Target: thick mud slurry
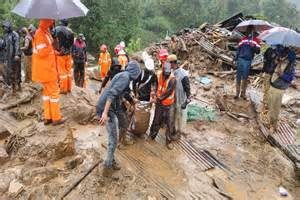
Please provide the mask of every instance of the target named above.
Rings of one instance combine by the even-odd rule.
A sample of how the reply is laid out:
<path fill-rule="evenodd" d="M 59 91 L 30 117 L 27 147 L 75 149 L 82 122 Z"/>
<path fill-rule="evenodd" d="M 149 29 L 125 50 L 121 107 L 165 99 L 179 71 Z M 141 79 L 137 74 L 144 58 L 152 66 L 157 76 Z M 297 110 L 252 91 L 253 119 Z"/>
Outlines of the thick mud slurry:
<path fill-rule="evenodd" d="M 117 150 L 117 158 L 122 168 L 110 178 L 103 178 L 100 167 L 90 174 L 66 199 L 166 199 L 200 199 L 215 200 L 224 199 L 253 200 L 260 199 L 264 200 L 297 199 L 298 194 L 295 186 L 299 184 L 294 178 L 293 164 L 278 150 L 272 147 L 261 137 L 253 120 L 249 122 L 239 123 L 225 115 L 219 117 L 218 122 L 195 122 L 188 125 L 188 135 L 181 138 L 181 142 L 176 142 L 174 150 L 168 150 L 164 144 L 163 130 L 155 141 L 146 141 L 142 139 L 137 139 L 136 143 L 121 150 Z M 93 126 L 78 128 L 74 133 L 76 147 L 78 151 L 93 148 L 98 151 L 104 156 L 106 149 L 106 134 L 105 129 Z M 217 166 L 206 171 L 202 171 L 204 163 L 196 162 L 204 158 L 197 157 L 195 151 L 204 149 L 210 152 L 219 162 L 223 164 L 224 168 Z M 279 186 L 285 187 L 289 193 L 288 197 L 280 197 Z M 249 117 L 252 114 L 249 107 Z M 243 101 L 240 106 L 245 107 Z"/>
<path fill-rule="evenodd" d="M 245 114 L 248 119 L 243 118 L 235 119 L 226 114 L 219 113 L 216 122 L 209 122 L 201 121 L 189 123 L 187 127 L 187 134 L 183 136 L 180 141 L 174 142 L 174 150 L 168 150 L 165 146 L 164 130 L 161 131 L 155 141 L 147 141 L 142 138 L 136 138 L 135 144 L 117 150 L 116 155 L 122 169 L 116 172 L 109 178 L 103 178 L 101 165 L 83 180 L 65 199 L 141 199 L 149 200 L 160 199 L 186 199 L 221 200 L 225 199 L 244 200 L 297 200 L 300 196 L 299 183 L 296 179 L 293 164 L 280 150 L 270 145 L 261 134 L 255 119 L 255 113 L 250 102 L 242 100 L 235 101 L 232 96 L 227 96 L 226 103 L 232 112 Z M 86 152 L 93 148 L 104 159 L 107 146 L 105 129 L 95 126 L 80 126 L 73 133 L 75 140 L 75 147 L 78 152 Z M 287 197 L 280 197 L 279 190 L 280 185 L 290 193 Z M 213 102 L 208 97 L 205 101 Z M 213 96 L 207 93 L 207 97 Z M 204 150 L 209 154 L 203 154 Z"/>
<path fill-rule="evenodd" d="M 37 122 L 33 116 L 40 116 L 40 99 L 35 100 L 31 105 L 21 106 L 9 111 L 19 117 L 18 126 L 23 128 L 19 135 L 26 138 L 26 143 L 22 144 L 5 162 L 0 164 L 0 200 L 18 199 L 23 200 L 47 200 L 58 199 L 71 188 L 73 190 L 63 199 L 70 200 L 124 200 L 158 200 L 162 199 L 203 200 L 298 200 L 300 196 L 300 184 L 295 175 L 293 163 L 277 148 L 270 145 L 263 136 L 256 121 L 256 115 L 250 101 L 240 100 L 234 100 L 232 96 L 228 95 L 220 99 L 231 113 L 237 113 L 242 117 L 237 117 L 224 112 L 217 112 L 217 118 L 215 122 L 199 121 L 188 123 L 186 132 L 179 141 L 174 142 L 174 150 L 168 150 L 165 145 L 165 140 L 163 128 L 155 141 L 148 141 L 143 138 L 135 138 L 135 144 L 116 150 L 116 158 L 122 169 L 113 173 L 111 177 L 102 177 L 102 165 L 106 155 L 107 145 L 107 134 L 105 128 L 92 123 L 95 104 L 97 96 L 93 95 L 98 89 L 98 85 L 91 81 L 90 84 L 94 84 L 90 91 L 76 89 L 69 95 L 63 97 L 64 106 L 62 106 L 64 114 L 70 118 L 68 123 L 58 127 L 44 126 L 42 122 Z M 193 94 L 197 94 L 194 99 L 197 103 L 210 102 L 209 107 L 215 107 L 215 93 L 219 84 L 228 84 L 228 93 L 234 94 L 232 80 L 213 79 L 215 90 L 205 91 L 198 85 L 193 85 Z M 292 115 L 283 107 L 281 117 L 294 121 L 299 117 L 298 113 Z M 76 186 L 76 182 L 82 177 L 98 162 L 101 163 Z M 284 187 L 288 192 L 288 197 L 281 197 L 279 193 L 279 187 Z M 0 148 L 7 137 L 0 139 Z M 17 147 L 20 140 L 16 140 L 13 147 Z M 298 133 L 296 144 L 299 144 L 299 128 Z M 12 130 L 19 128 L 11 125 Z M 16 187 L 18 192 L 13 192 Z"/>

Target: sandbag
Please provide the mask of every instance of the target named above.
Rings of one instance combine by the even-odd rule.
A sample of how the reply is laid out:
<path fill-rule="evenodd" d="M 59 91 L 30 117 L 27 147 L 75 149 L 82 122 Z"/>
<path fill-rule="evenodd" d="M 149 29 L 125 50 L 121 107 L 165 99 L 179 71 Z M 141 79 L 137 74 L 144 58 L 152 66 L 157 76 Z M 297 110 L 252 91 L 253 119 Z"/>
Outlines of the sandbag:
<path fill-rule="evenodd" d="M 129 125 L 130 132 L 136 135 L 140 135 L 138 136 L 145 134 L 148 129 L 150 120 L 151 102 L 140 102 L 136 104 L 134 113 L 131 119 L 130 126 Z"/>

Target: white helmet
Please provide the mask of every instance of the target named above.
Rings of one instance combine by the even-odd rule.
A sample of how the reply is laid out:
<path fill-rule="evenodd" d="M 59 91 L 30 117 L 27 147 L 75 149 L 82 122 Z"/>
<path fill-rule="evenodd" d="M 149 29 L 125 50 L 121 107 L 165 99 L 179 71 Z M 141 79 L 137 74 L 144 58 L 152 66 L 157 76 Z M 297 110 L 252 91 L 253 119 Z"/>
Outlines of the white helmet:
<path fill-rule="evenodd" d="M 144 61 L 146 69 L 148 69 L 150 71 L 154 70 L 155 68 L 154 60 L 151 58 L 149 58 Z"/>
<path fill-rule="evenodd" d="M 121 41 L 120 44 L 121 47 L 125 48 L 126 46 L 124 41 Z"/>

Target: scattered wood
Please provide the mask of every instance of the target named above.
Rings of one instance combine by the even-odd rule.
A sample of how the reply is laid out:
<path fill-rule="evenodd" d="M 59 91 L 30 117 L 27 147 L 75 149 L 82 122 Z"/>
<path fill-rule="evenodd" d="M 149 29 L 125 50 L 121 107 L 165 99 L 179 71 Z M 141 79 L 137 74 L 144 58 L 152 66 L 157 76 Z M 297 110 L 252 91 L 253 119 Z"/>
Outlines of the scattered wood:
<path fill-rule="evenodd" d="M 4 105 L 0 106 L 0 110 L 6 110 L 17 107 L 18 106 L 22 104 L 28 103 L 29 102 L 33 99 L 40 93 L 40 89 L 36 87 L 32 86 L 33 87 L 29 87 L 28 90 L 23 92 L 24 96 L 17 100 L 12 102 L 10 102 Z"/>
<path fill-rule="evenodd" d="M 232 114 L 239 118 L 241 117 L 242 118 L 249 119 L 247 120 L 251 119 L 247 114 L 241 113 L 231 112 L 231 114 Z"/>
<path fill-rule="evenodd" d="M 227 111 L 226 114 L 232 118 L 240 122 L 242 122 L 242 120 L 235 115 L 230 112 Z"/>
<path fill-rule="evenodd" d="M 225 77 L 229 75 L 234 75 L 236 74 L 236 70 L 233 70 L 229 71 L 208 71 L 207 74 L 213 75 L 217 77 L 221 77 L 221 78 Z"/>
<path fill-rule="evenodd" d="M 63 200 L 65 197 L 69 195 L 72 191 L 73 190 L 90 174 L 103 160 L 101 159 L 99 160 L 88 169 L 87 172 L 86 172 L 80 177 L 64 191 L 62 195 L 59 199 Z"/>
<path fill-rule="evenodd" d="M 18 122 L 5 111 L 0 110 L 0 123 L 10 134 L 14 134 L 18 132 L 18 125 L 17 127 Z"/>

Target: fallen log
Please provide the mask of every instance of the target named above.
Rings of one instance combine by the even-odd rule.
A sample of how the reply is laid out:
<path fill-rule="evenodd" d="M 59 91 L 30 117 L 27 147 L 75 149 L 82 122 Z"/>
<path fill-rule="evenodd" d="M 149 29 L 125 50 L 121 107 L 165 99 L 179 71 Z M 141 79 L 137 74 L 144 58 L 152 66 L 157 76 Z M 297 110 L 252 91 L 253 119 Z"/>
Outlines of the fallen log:
<path fill-rule="evenodd" d="M 230 117 L 240 122 L 242 122 L 242 120 L 230 112 L 227 111 L 226 114 Z"/>

